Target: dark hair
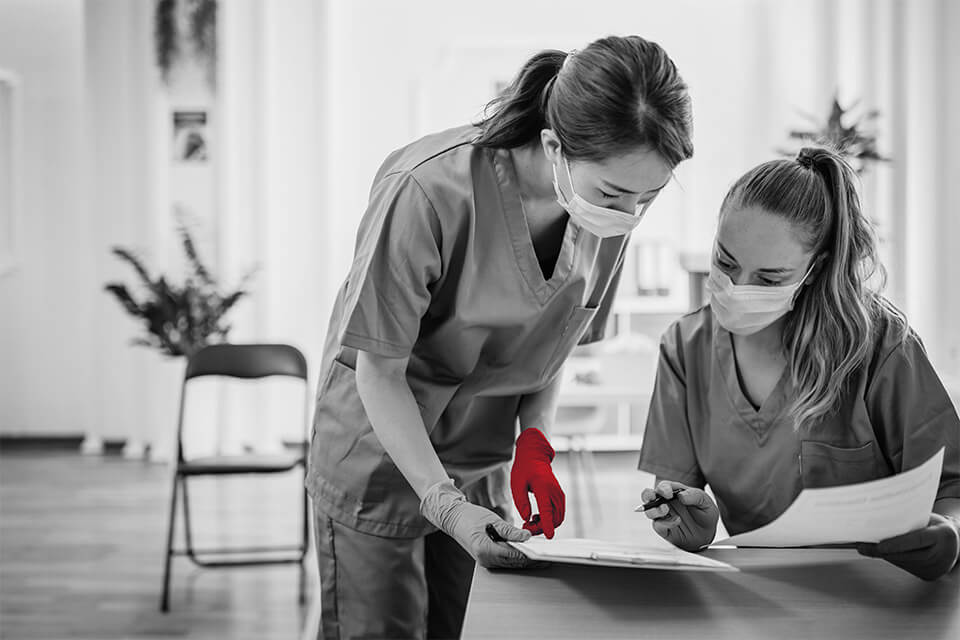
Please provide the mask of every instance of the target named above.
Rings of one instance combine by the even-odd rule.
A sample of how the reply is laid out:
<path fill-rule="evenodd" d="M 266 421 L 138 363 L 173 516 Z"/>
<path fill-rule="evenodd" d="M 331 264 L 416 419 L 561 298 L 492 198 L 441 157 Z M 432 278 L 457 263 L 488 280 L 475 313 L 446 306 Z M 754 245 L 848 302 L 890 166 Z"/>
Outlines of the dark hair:
<path fill-rule="evenodd" d="M 691 104 L 687 89 L 674 64 L 661 47 L 638 36 L 611 36 L 593 42 L 581 51 L 570 53 L 554 50 L 543 51 L 530 58 L 504 92 L 488 104 L 483 118 L 478 124 L 482 131 L 475 143 L 483 147 L 516 148 L 538 140 L 542 129 L 549 128 L 556 132 L 565 155 L 571 159 L 599 161 L 634 151 L 639 147 L 650 147 L 673 167 L 693 155 Z"/>
<path fill-rule="evenodd" d="M 763 163 L 742 176 L 730 189 L 721 207 L 721 215 L 735 208 L 757 207 L 791 221 L 800 235 L 800 240 L 813 255 L 812 264 L 816 266 L 797 296 L 792 312 L 786 318 L 782 336 L 797 395 L 789 413 L 795 416 L 795 428 L 813 424 L 839 406 L 842 394 L 853 375 L 872 354 L 873 342 L 884 321 L 893 321 L 899 328 L 902 339 L 906 336 L 906 321 L 902 313 L 879 293 L 885 281 L 885 271 L 879 261 L 873 224 L 861 212 L 856 173 L 838 153 L 826 148 L 808 147 L 802 149 L 795 160 L 781 159 Z M 870 279 L 879 272 L 879 287 L 871 288 Z"/>

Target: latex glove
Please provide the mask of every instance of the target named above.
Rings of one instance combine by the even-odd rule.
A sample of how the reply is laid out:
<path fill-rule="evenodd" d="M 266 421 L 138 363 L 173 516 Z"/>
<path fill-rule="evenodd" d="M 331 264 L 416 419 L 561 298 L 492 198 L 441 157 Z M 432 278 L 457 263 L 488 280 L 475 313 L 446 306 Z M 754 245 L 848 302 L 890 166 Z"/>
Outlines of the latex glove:
<path fill-rule="evenodd" d="M 522 542 L 532 537 L 529 532 L 510 525 L 488 509 L 469 503 L 463 493 L 456 488 L 452 480 L 447 479 L 430 487 L 421 501 L 420 512 L 426 519 L 453 538 L 482 566 L 490 568 L 521 568 L 535 565 L 526 556 L 504 542 L 494 542 L 486 530 L 489 524 L 503 540 Z"/>
<path fill-rule="evenodd" d="M 719 518 L 719 511 L 713 500 L 702 490 L 671 481 L 662 481 L 653 489 L 643 489 L 641 496 L 645 503 L 654 500 L 657 496 L 670 497 L 679 491 L 677 499 L 644 512 L 653 522 L 653 528 L 660 536 L 679 548 L 689 551 L 696 551 L 711 543 L 714 539 Z"/>
<path fill-rule="evenodd" d="M 875 543 L 862 543 L 857 546 L 858 552 L 865 556 L 881 558 L 924 580 L 934 580 L 946 574 L 956 565 L 960 549 L 960 534 L 954 521 L 940 514 L 932 513 L 927 526 Z"/>
<path fill-rule="evenodd" d="M 552 470 L 551 463 L 555 455 L 554 450 L 542 432 L 535 428 L 527 428 L 517 438 L 514 462 L 511 471 L 511 490 L 516 507 L 525 523 L 523 527 L 535 535 L 542 532 L 548 539 L 552 539 L 556 528 L 562 523 L 565 513 L 565 495 Z M 538 522 L 532 518 L 529 492 L 533 492 L 540 513 Z"/>

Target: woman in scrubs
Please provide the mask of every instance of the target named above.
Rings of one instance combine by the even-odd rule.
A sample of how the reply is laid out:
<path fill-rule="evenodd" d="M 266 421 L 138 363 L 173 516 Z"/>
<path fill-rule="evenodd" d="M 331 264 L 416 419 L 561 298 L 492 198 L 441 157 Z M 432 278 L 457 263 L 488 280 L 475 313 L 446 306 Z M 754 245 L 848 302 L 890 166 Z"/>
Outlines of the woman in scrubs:
<path fill-rule="evenodd" d="M 564 518 L 564 496 L 550 467 L 554 452 L 543 432 L 552 422 L 561 365 L 575 345 L 600 340 L 616 288 L 629 235 L 679 163 L 692 155 L 690 102 L 685 85 L 667 54 L 656 44 L 635 36 L 604 38 L 573 54 L 551 50 L 534 55 L 479 123 L 429 135 L 390 154 L 377 173 L 358 233 L 353 264 L 336 300 L 323 355 L 307 482 L 314 504 L 324 637 L 458 637 L 475 562 L 491 567 L 524 567 L 527 559 L 499 539 L 520 541 L 542 531 L 549 538 Z M 526 530 L 510 525 L 506 467 L 515 458 L 509 481 Z M 539 513 L 533 516 L 528 494 L 533 491 Z"/>
<path fill-rule="evenodd" d="M 708 287 L 710 304 L 674 323 L 662 337 L 658 373 L 638 468 L 657 475 L 656 488 L 643 490 L 644 501 L 683 490 L 674 501 L 647 511 L 657 533 L 680 548 L 695 551 L 713 540 L 719 516 L 731 535 L 755 529 L 780 516 L 803 489 L 856 483 L 885 477 L 914 468 L 945 446 L 945 456 L 937 498 L 926 527 L 874 544 L 859 545 L 860 553 L 883 558 L 924 579 L 935 579 L 956 567 L 960 538 L 960 420 L 917 335 L 910 330 L 902 314 L 870 285 L 879 264 L 871 225 L 861 211 L 854 172 L 837 154 L 824 149 L 804 148 L 795 160 L 778 159 L 755 167 L 733 185 L 722 204 Z M 702 490 L 709 483 L 717 503 Z"/>

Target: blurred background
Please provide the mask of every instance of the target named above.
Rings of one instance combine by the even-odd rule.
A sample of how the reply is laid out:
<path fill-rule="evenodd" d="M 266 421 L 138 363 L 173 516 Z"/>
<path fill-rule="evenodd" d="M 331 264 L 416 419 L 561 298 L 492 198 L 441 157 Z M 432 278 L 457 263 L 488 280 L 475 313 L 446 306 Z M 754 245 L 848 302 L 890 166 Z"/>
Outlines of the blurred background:
<path fill-rule="evenodd" d="M 693 96 L 695 150 L 636 230 L 606 342 L 578 351 L 567 367 L 557 441 L 565 480 L 589 492 L 598 481 L 606 514 L 634 499 L 635 472 L 626 486 L 578 451 L 609 451 L 628 473 L 639 449 L 660 334 L 671 321 L 702 303 L 701 287 L 720 202 L 732 181 L 759 162 L 799 149 L 806 134 L 848 136 L 852 161 L 862 170 L 864 207 L 877 224 L 888 278 L 887 294 L 905 311 L 955 398 L 960 388 L 960 116 L 960 2 L 952 0 L 694 0 L 446 2 L 439 0 L 0 0 L 0 429 L 6 521 L 12 504 L 33 505 L 31 494 L 14 491 L 38 465 L 17 453 L 50 449 L 148 463 L 141 475 L 150 503 L 149 581 L 157 577 L 167 486 L 186 353 L 207 341 L 282 342 L 297 346 L 308 359 L 312 394 L 331 305 L 352 258 L 354 236 L 375 170 L 390 151 L 426 133 L 471 121 L 532 53 L 544 48 L 576 49 L 605 34 L 638 34 L 661 44 L 675 61 Z M 191 397 L 192 449 L 199 454 L 281 449 L 303 439 L 303 423 L 281 384 L 256 395 L 238 382 Z M 58 458 L 40 477 L 51 477 L 72 459 Z M 588 509 L 575 532 L 595 533 Z M 174 323 L 152 334 L 144 328 L 166 318 Z M 100 473 L 84 462 L 76 473 Z M 278 424 L 268 437 L 260 425 Z"/>

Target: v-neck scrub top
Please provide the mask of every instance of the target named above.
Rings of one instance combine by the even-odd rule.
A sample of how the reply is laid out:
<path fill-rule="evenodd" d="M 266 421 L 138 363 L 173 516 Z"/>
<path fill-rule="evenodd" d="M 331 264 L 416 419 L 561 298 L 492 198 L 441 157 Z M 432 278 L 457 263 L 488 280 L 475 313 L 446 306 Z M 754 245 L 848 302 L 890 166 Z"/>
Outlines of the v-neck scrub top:
<path fill-rule="evenodd" d="M 945 446 L 943 469 L 937 497 L 960 497 L 960 418 L 916 336 L 911 331 L 903 341 L 890 322 L 881 327 L 869 362 L 853 378 L 839 409 L 811 428 L 797 431 L 787 410 L 796 393 L 787 369 L 758 410 L 746 398 L 739 382 L 731 334 L 717 324 L 708 305 L 674 323 L 661 339 L 658 370 L 639 462 L 639 469 L 699 488 L 711 485 L 725 526 L 732 536 L 765 525 L 783 513 L 803 489 L 842 485 L 882 478 L 914 468 Z"/>
<path fill-rule="evenodd" d="M 512 456 L 520 398 L 548 386 L 575 345 L 600 340 L 619 277 L 627 236 L 601 239 L 568 223 L 553 273 L 544 277 L 534 249 L 509 151 L 475 147 L 476 127 L 461 127 L 425 137 L 391 154 L 377 173 L 358 233 L 353 264 L 336 300 L 322 358 L 307 485 L 316 505 L 332 518 L 363 532 L 392 537 L 416 537 L 434 530 L 419 514 L 419 500 L 374 434 L 356 389 L 355 364 L 358 349 L 387 357 L 409 357 L 407 380 L 419 407 L 432 444 L 446 470 L 461 489 L 503 466 Z"/>

